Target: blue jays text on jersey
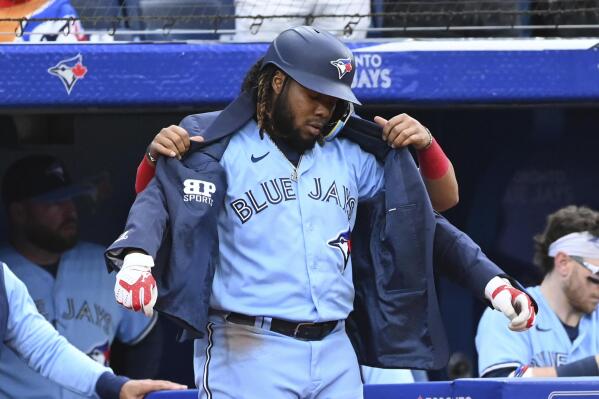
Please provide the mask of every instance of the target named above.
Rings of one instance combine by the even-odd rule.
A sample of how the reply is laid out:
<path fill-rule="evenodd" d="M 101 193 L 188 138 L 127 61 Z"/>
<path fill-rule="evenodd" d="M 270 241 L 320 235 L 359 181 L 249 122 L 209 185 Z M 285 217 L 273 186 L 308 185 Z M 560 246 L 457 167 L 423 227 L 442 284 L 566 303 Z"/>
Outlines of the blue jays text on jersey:
<path fill-rule="evenodd" d="M 479 297 L 483 297 L 484 287 L 491 278 L 504 272 L 486 258 L 473 241 L 441 217 L 433 213 L 423 182 L 408 150 L 391 151 L 380 139 L 380 127 L 352 116 L 341 134 L 358 143 L 363 150 L 373 154 L 384 165 L 385 191 L 356 207 L 357 219 L 352 232 L 351 249 L 355 293 L 353 311 L 347 321 L 349 334 L 360 363 L 377 367 L 439 368 L 446 363 L 448 351 L 437 303 L 432 265 L 434 253 L 437 269 L 460 281 Z M 154 258 L 168 284 L 157 279 L 159 294 L 155 309 L 182 321 L 188 335 L 202 336 L 206 325 L 213 278 L 219 257 L 218 211 L 225 203 L 227 183 L 223 168 L 219 163 L 232 137 L 252 118 L 256 106 L 250 93 L 244 93 L 221 112 L 188 116 L 180 125 L 193 135 L 202 134 L 205 140 L 201 148 L 194 145 L 182 162 L 160 158 L 155 177 L 146 189 L 137 196 L 126 225 L 127 239 L 116 241 L 106 252 L 107 266 L 111 269 L 120 267 L 124 248 L 141 248 Z M 191 179 L 214 182 L 213 206 L 190 207 L 181 201 L 180 188 L 184 179 Z M 268 234 L 275 237 L 286 233 L 271 229 Z M 258 152 L 247 158 L 262 156 L 266 152 Z M 347 215 L 335 204 L 331 204 L 343 214 L 347 222 Z M 244 191 L 231 198 L 243 198 Z M 191 279 L 197 283 L 192 287 L 187 282 Z M 385 298 L 385 306 L 376 298 Z M 147 226 L 147 220 L 153 220 L 151 227 Z M 236 223 L 243 223 L 235 216 Z"/>
<path fill-rule="evenodd" d="M 293 189 L 293 179 L 286 177 L 280 177 L 259 183 L 259 187 L 246 191 L 243 197 L 237 198 L 229 203 L 242 223 L 249 221 L 252 217 L 270 206 L 276 205 L 284 201 L 293 201 L 297 199 L 296 195 Z M 328 186 L 323 188 L 322 177 L 313 177 L 314 188 L 307 194 L 309 198 L 316 201 L 329 202 L 333 202 L 343 209 L 349 221 L 356 204 L 356 197 L 352 196 L 348 187 L 342 185 L 338 188 L 335 179 Z"/>
<path fill-rule="evenodd" d="M 358 145 L 344 138 L 316 146 L 312 150 L 305 152 L 296 166 L 292 165 L 278 149 L 268 135 L 261 136 L 256 122 L 252 119 L 232 137 L 220 161 L 227 177 L 225 203 L 218 215 L 219 259 L 212 285 L 211 306 L 216 309 L 248 314 L 264 315 L 295 321 L 328 321 L 346 319 L 352 309 L 353 289 L 351 261 L 339 248 L 328 243 L 339 238 L 340 231 L 351 232 L 355 219 L 355 212 L 348 213 L 339 197 L 337 186 L 346 189 L 348 207 L 359 198 L 366 200 L 377 194 L 382 186 L 382 167 L 372 155 L 361 150 Z M 270 153 L 258 163 L 252 162 L 252 155 Z M 240 206 L 240 199 L 246 197 L 248 205 Z M 326 187 L 325 193 L 319 185 Z"/>
<path fill-rule="evenodd" d="M 533 367 L 555 367 L 575 361 L 599 353 L 599 312 L 596 308 L 591 314 L 583 316 L 579 323 L 579 335 L 572 343 L 560 320 L 548 303 L 540 290 L 540 286 L 529 288 L 528 292 L 537 302 L 539 310 L 534 327 L 524 332 L 513 332 L 506 328 L 508 322 L 499 312 L 487 309 L 480 320 L 476 337 L 476 345 L 479 356 L 479 374 L 484 375 L 498 369 L 516 368 L 522 365 L 529 365 Z"/>

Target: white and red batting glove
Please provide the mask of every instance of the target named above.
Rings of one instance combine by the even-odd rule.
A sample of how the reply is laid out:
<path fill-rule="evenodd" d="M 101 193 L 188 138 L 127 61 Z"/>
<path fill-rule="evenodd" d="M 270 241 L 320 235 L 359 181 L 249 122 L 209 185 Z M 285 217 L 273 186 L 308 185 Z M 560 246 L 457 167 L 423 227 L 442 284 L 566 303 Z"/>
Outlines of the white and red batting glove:
<path fill-rule="evenodd" d="M 154 265 L 152 257 L 141 253 L 130 253 L 124 257 L 123 265 L 117 274 L 114 291 L 116 301 L 126 308 L 136 311 L 143 311 L 146 316 L 151 317 L 153 314 L 153 307 L 155 304 L 158 296 L 156 282 L 151 273 L 151 269 Z"/>
<path fill-rule="evenodd" d="M 524 331 L 533 326 L 536 314 L 535 309 L 530 297 L 525 293 L 513 287 L 510 282 L 506 279 L 496 276 L 489 281 L 485 288 L 485 294 L 492 304 L 495 309 L 502 312 L 510 321 L 509 328 L 513 331 Z"/>

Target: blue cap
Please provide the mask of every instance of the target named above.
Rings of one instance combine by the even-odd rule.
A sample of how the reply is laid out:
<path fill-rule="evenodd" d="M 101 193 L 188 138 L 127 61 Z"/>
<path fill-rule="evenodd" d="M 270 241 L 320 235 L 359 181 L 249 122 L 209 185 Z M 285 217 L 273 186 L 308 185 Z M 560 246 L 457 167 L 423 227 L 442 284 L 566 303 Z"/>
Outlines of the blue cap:
<path fill-rule="evenodd" d="M 8 168 L 3 179 L 1 192 L 3 201 L 6 206 L 15 201 L 30 200 L 42 202 L 57 202 L 84 195 L 92 195 L 95 190 L 94 185 L 82 183 L 73 183 L 61 160 L 49 155 L 31 155 L 17 161 Z"/>
<path fill-rule="evenodd" d="M 263 59 L 262 67 L 272 63 L 303 86 L 313 91 L 360 105 L 351 88 L 356 68 L 353 54 L 350 49 L 331 33 L 321 29 L 309 26 L 301 26 L 286 30 L 279 34 L 270 45 Z"/>

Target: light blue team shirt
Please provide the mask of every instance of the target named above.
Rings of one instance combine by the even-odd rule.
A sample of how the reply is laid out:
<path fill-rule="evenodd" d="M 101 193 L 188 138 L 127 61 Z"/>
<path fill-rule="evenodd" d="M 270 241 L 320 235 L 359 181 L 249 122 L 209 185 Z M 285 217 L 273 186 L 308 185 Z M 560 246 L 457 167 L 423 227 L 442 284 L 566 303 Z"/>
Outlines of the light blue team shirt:
<path fill-rule="evenodd" d="M 526 289 L 536 301 L 539 307 L 539 311 L 536 319 L 535 326 L 524 332 L 513 332 L 508 329 L 508 319 L 500 312 L 491 309 L 487 309 L 480 320 L 476 337 L 476 346 L 479 358 L 479 372 L 481 376 L 494 370 L 511 367 L 516 368 L 522 365 L 530 365 L 534 367 L 555 367 L 591 356 L 599 353 L 599 314 L 596 308 L 593 314 L 582 316 L 579 325 L 579 335 L 572 343 L 560 320 L 544 298 L 538 286 Z"/>
<path fill-rule="evenodd" d="M 100 364 L 109 366 L 110 347 L 115 337 L 125 344 L 135 344 L 145 337 L 155 323 L 156 319 L 149 319 L 142 314 L 129 311 L 117 305 L 113 294 L 115 279 L 114 274 L 108 274 L 103 259 L 103 247 L 90 243 L 80 243 L 74 248 L 64 253 L 60 261 L 56 278 L 44 269 L 26 259 L 11 247 L 0 248 L 0 260 L 6 262 L 17 277 L 27 286 L 38 310 L 69 342 Z M 80 398 L 32 370 L 11 351 L 0 348 L 0 372 L 3 382 L 0 386 L 0 398 Z"/>
<path fill-rule="evenodd" d="M 26 363 L 41 376 L 29 382 L 29 394 L 23 396 L 19 393 L 6 393 L 5 389 L 13 383 L 12 375 L 0 371 L 0 396 L 8 398 L 21 398 L 25 397 L 48 398 L 47 393 L 42 390 L 38 391 L 37 380 L 46 377 L 71 388 L 88 397 L 95 394 L 95 386 L 99 377 L 110 369 L 93 361 L 88 357 L 68 343 L 38 312 L 25 286 L 6 265 L 0 262 L 0 273 L 3 273 L 8 302 L 8 320 L 6 333 L 0 353 L 10 352 L 19 354 L 24 363 Z"/>
<path fill-rule="evenodd" d="M 383 168 L 373 155 L 365 152 L 356 144 L 346 139 L 336 139 L 321 146 L 317 144 L 301 157 L 297 170 L 266 134 L 261 139 L 256 123 L 252 120 L 233 136 L 220 162 L 225 171 L 228 186 L 223 209 L 218 216 L 220 263 L 216 269 L 212 288 L 211 307 L 245 314 L 274 317 L 296 321 L 324 321 L 345 319 L 352 310 L 354 294 L 352 275 L 350 234 L 355 222 L 357 202 L 372 197 L 383 188 Z"/>

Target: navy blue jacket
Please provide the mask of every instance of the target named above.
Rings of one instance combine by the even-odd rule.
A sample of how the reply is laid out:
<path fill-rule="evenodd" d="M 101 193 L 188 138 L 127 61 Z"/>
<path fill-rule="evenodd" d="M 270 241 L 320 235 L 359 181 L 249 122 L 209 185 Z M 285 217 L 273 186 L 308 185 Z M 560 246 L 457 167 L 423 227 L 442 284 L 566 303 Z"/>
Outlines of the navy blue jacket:
<path fill-rule="evenodd" d="M 391 150 L 381 139 L 380 126 L 353 116 L 341 134 L 357 143 L 366 151 L 373 153 L 384 165 L 385 188 L 374 198 L 359 204 L 355 228 L 352 234 L 352 257 L 355 291 L 354 309 L 347 321 L 347 330 L 361 364 L 378 367 L 436 369 L 445 366 L 448 356 L 448 347 L 439 311 L 434 279 L 433 264 L 482 299 L 485 285 L 493 277 L 504 273 L 486 257 L 471 239 L 433 211 L 427 192 L 413 158 L 407 149 Z M 202 336 L 206 323 L 214 269 L 219 261 L 217 226 L 217 216 L 222 206 L 226 185 L 224 170 L 218 163 L 232 135 L 254 115 L 255 105 L 249 95 L 243 94 L 222 112 L 187 116 L 180 125 L 193 135 L 201 134 L 206 139 L 202 146 L 193 147 L 181 162 L 174 159 L 160 158 L 155 177 L 144 191 L 138 195 L 127 220 L 126 231 L 106 252 L 107 264 L 110 270 L 120 267 L 125 250 L 129 248 L 141 249 L 157 260 L 153 272 L 157 281 L 159 294 L 155 309 L 173 318 L 183 325 L 191 336 Z M 211 204 L 182 201 L 184 179 L 197 179 L 212 182 L 216 187 Z"/>

